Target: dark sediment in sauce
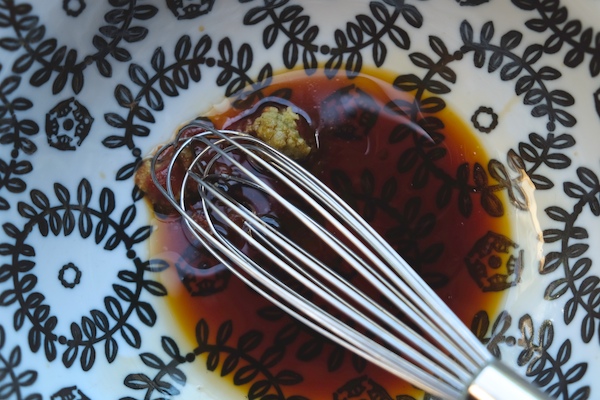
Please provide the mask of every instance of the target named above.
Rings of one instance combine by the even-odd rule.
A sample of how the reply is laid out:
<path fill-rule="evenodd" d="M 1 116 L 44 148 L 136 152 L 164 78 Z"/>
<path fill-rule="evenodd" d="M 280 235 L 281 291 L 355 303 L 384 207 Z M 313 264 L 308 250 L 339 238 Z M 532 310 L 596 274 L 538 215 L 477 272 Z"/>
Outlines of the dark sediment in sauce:
<path fill-rule="evenodd" d="M 304 163 L 314 174 L 344 197 L 408 260 L 468 326 L 477 311 L 484 310 L 493 313 L 499 304 L 503 292 L 484 292 L 469 274 L 464 260 L 478 240 L 491 231 L 510 237 L 509 216 L 495 217 L 485 211 L 476 195 L 472 196 L 471 211 L 467 218 L 459 210 L 458 202 L 466 198 L 459 196 L 457 172 L 465 163 L 487 165 L 488 156 L 473 133 L 446 108 L 434 114 L 421 110 L 413 97 L 393 87 L 384 76 L 361 75 L 351 80 L 341 76 L 329 80 L 320 72 L 308 77 L 302 72 L 292 72 L 277 77 L 254 101 L 292 104 L 308 123 L 303 133 L 315 148 Z M 169 292 L 168 301 L 179 327 L 190 340 L 190 349 L 197 345 L 196 328 L 199 320 L 205 320 L 209 329 L 208 343 L 219 344 L 218 331 L 227 320 L 231 322 L 231 334 L 225 346 L 216 346 L 202 354 L 220 374 L 240 337 L 254 330 L 261 332 L 260 344 L 249 352 L 224 379 L 231 379 L 239 369 L 258 360 L 273 348 L 278 350 L 278 357 L 272 367 L 260 368 L 253 380 L 241 386 L 244 393 L 258 380 L 268 380 L 264 372 L 294 371 L 302 376 L 302 383 L 282 387 L 287 398 L 294 393 L 311 399 L 348 398 L 351 385 L 342 387 L 356 377 L 367 387 L 375 382 L 393 398 L 401 394 L 414 394 L 415 390 L 388 374 L 327 342 L 289 318 L 274 311 L 271 305 L 250 290 L 222 267 L 209 265 L 201 250 L 191 247 L 177 218 L 158 218 L 152 244 L 152 256 L 166 259 L 173 266 L 162 274 Z M 244 128 L 239 119 L 252 114 L 251 106 L 244 109 L 231 108 L 220 114 L 208 115 L 217 128 Z M 399 108 L 414 111 L 399 114 L 392 109 L 391 101 Z M 285 102 L 264 95 L 285 96 Z M 422 127 L 431 126 L 435 131 L 425 132 Z M 269 385 L 269 393 L 276 393 L 274 385 Z M 451 199 L 443 202 L 444 193 L 449 194 Z"/>

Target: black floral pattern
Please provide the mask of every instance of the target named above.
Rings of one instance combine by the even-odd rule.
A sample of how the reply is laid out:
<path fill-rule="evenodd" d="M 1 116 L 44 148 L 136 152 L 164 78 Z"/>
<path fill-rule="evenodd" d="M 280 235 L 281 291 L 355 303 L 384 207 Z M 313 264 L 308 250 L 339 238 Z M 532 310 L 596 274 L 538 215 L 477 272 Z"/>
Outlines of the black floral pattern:
<path fill-rule="evenodd" d="M 5 347 L 6 341 L 6 333 L 4 327 L 0 324 L 0 396 L 4 399 L 16 398 L 20 399 L 25 398 L 31 400 L 41 400 L 42 396 L 38 393 L 32 393 L 30 387 L 34 385 L 38 377 L 38 373 L 33 370 L 27 370 L 21 371 L 21 365 L 23 358 L 23 353 L 21 347 L 17 346 L 8 351 Z"/>
<path fill-rule="evenodd" d="M 596 276 L 588 274 L 593 264 L 593 260 L 587 255 L 590 245 L 586 243 L 589 236 L 588 230 L 579 224 L 578 219 L 583 212 L 588 211 L 595 217 L 600 216 L 600 181 L 595 173 L 588 168 L 580 167 L 577 171 L 578 182 L 564 182 L 563 189 L 567 195 L 574 203 L 571 211 L 558 206 L 548 207 L 545 211 L 550 219 L 554 221 L 557 226 L 544 230 L 544 239 L 546 243 L 555 243 L 559 245 L 558 249 L 548 252 L 543 264 L 540 268 L 540 274 L 545 275 L 561 271 L 563 276 L 551 282 L 547 287 L 544 296 L 546 300 L 555 300 L 563 296 L 568 296 L 563 315 L 565 324 L 570 324 L 578 313 L 585 314 L 581 323 L 581 339 L 587 343 L 597 336 L 597 326 L 600 317 L 597 312 L 597 294 L 599 290 L 600 279 Z"/>
<path fill-rule="evenodd" d="M 93 36 L 93 43 L 97 52 L 86 56 L 78 62 L 79 55 L 76 49 L 69 49 L 65 46 L 60 46 L 56 39 L 45 39 L 45 26 L 39 24 L 39 17 L 31 13 L 32 7 L 27 4 L 17 6 L 10 0 L 4 0 L 4 8 L 9 12 L 1 17 L 14 30 L 15 38 L 2 41 L 2 48 L 9 51 L 25 50 L 25 53 L 16 60 L 12 67 L 13 72 L 20 74 L 32 68 L 37 68 L 31 76 L 30 83 L 34 86 L 40 86 L 46 84 L 56 72 L 51 91 L 55 94 L 61 92 L 65 87 L 70 76 L 72 89 L 76 94 L 82 90 L 84 83 L 84 76 L 83 71 L 90 65 L 95 63 L 101 75 L 107 77 L 112 76 L 112 66 L 107 59 L 109 55 L 116 60 L 122 62 L 131 61 L 131 54 L 127 49 L 119 46 L 121 41 L 132 43 L 143 40 L 148 32 L 147 28 L 140 26 L 131 26 L 134 20 L 146 20 L 152 18 L 157 12 L 156 6 L 148 5 L 138 5 L 136 0 L 126 1 L 112 1 L 115 8 L 107 12 L 104 19 L 108 24 L 99 28 L 99 35 Z"/>
<path fill-rule="evenodd" d="M 573 68 L 577 67 L 584 62 L 587 55 L 591 55 L 588 66 L 590 75 L 594 77 L 600 74 L 600 52 L 598 38 L 598 32 L 594 32 L 593 27 L 585 27 L 579 19 L 569 19 L 569 10 L 558 1 L 518 0 L 512 0 L 513 4 L 524 10 L 537 12 L 540 17 L 528 19 L 525 25 L 531 30 L 537 32 L 547 32 L 551 33 L 543 44 L 543 52 L 550 54 L 558 53 L 564 45 L 569 48 L 564 57 L 563 63 L 566 67 Z"/>
<path fill-rule="evenodd" d="M 277 365 L 283 357 L 285 349 L 276 344 L 266 348 L 258 358 L 250 354 L 263 343 L 263 332 L 252 330 L 243 334 L 235 344 L 229 342 L 234 328 L 232 321 L 227 321 L 218 327 L 215 342 L 210 341 L 210 328 L 205 320 L 200 320 L 196 327 L 196 335 L 197 347 L 183 356 L 175 341 L 168 337 L 163 337 L 161 341 L 161 347 L 170 359 L 166 362 L 156 355 L 151 353 L 142 353 L 140 357 L 145 365 L 158 371 L 154 377 L 150 377 L 144 374 L 130 374 L 125 379 L 125 385 L 132 389 L 146 391 L 144 398 L 151 398 L 155 391 L 163 395 L 177 395 L 179 391 L 177 385 L 185 384 L 186 377 L 181 370 L 177 368 L 180 364 L 194 362 L 199 355 L 206 355 L 206 370 L 213 371 L 220 369 L 220 376 L 233 375 L 233 385 L 244 385 L 253 382 L 248 391 L 248 398 L 267 398 L 293 400 L 303 400 L 307 397 L 286 393 L 294 390 L 293 386 L 302 382 L 302 376 L 295 371 L 282 369 L 278 369 Z M 292 389 L 287 388 L 292 385 Z"/>
<path fill-rule="evenodd" d="M 179 19 L 193 19 L 210 12 L 214 4 L 215 0 L 198 0 L 194 1 L 174 0 L 167 0 L 167 4 L 169 8 L 175 16 Z"/>
<path fill-rule="evenodd" d="M 170 97 L 178 96 L 179 90 L 186 90 L 191 82 L 198 82 L 202 76 L 201 65 L 214 66 L 217 60 L 206 56 L 212 45 L 212 39 L 207 36 L 202 36 L 192 50 L 192 44 L 189 36 L 182 36 L 176 44 L 174 52 L 176 64 L 165 66 L 165 52 L 160 48 L 155 50 L 151 60 L 153 73 L 149 74 L 142 66 L 132 63 L 129 69 L 129 74 L 131 81 L 141 89 L 134 95 L 130 88 L 124 85 L 118 85 L 115 89 L 115 98 L 121 107 L 128 110 L 127 116 L 123 117 L 116 113 L 108 113 L 104 116 L 106 121 L 111 127 L 124 130 L 122 135 L 111 135 L 103 140 L 103 144 L 109 148 L 127 147 L 135 159 L 123 167 L 117 172 L 117 180 L 124 180 L 132 177 L 136 166 L 140 161 L 142 156 L 141 150 L 135 145 L 135 138 L 144 137 L 150 135 L 150 129 L 141 123 L 155 123 L 153 112 L 158 112 L 164 109 L 163 95 Z M 224 48 L 231 50 L 231 45 L 223 44 Z"/>
<path fill-rule="evenodd" d="M 71 289 L 80 283 L 82 274 L 80 270 L 72 263 L 67 263 L 69 264 L 64 265 L 59 272 L 58 278 L 63 286 Z"/>
<path fill-rule="evenodd" d="M 46 116 L 46 133 L 49 145 L 60 150 L 74 150 L 81 145 L 89 133 L 94 119 L 91 116 L 87 108 L 73 98 L 61 102 L 54 107 Z"/>
<path fill-rule="evenodd" d="M 491 107 L 480 106 L 471 117 L 471 121 L 475 128 L 479 131 L 483 133 L 490 133 L 497 127 L 498 123 L 498 116 Z"/>
<path fill-rule="evenodd" d="M 63 0 L 63 8 L 66 14 L 72 17 L 76 17 L 78 16 L 85 10 L 86 6 L 85 0 Z"/>
<path fill-rule="evenodd" d="M 96 343 L 103 343 L 105 360 L 112 362 L 116 358 L 119 348 L 115 335 L 121 337 L 130 347 L 139 348 L 142 340 L 138 330 L 128 320 L 134 314 L 143 325 L 151 326 L 155 324 L 157 316 L 152 304 L 139 300 L 143 292 L 158 296 L 166 296 L 166 290 L 162 284 L 143 278 L 149 272 L 159 271 L 166 267 L 159 261 L 142 261 L 131 247 L 149 238 L 151 226 L 138 227 L 132 234 L 126 233 L 136 216 L 136 204 L 129 205 L 118 218 L 113 217 L 115 202 L 113 191 L 106 188 L 101 191 L 98 210 L 90 207 L 92 189 L 88 181 L 82 180 L 77 189 L 76 201 L 72 202 L 69 190 L 60 184 L 55 184 L 54 189 L 58 204 L 53 205 L 47 195 L 38 190 L 31 190 L 31 203 L 22 202 L 18 204 L 19 214 L 27 221 L 21 229 L 8 222 L 1 227 L 12 243 L 3 243 L 2 254 L 10 257 L 10 264 L 4 264 L 0 269 L 0 282 L 9 282 L 11 287 L 0 292 L 0 306 L 16 305 L 13 321 L 14 330 L 28 329 L 28 341 L 30 350 L 34 353 L 43 350 L 47 361 L 54 361 L 62 351 L 62 363 L 67 367 L 71 367 L 78 357 L 83 371 L 91 369 L 96 359 Z M 44 237 L 78 233 L 83 238 L 91 238 L 106 250 L 112 251 L 120 247 L 125 247 L 127 257 L 133 265 L 133 270 L 121 270 L 118 274 L 119 283 L 113 285 L 115 295 L 104 297 L 104 310 L 94 309 L 80 320 L 71 322 L 69 333 L 61 333 L 56 330 L 60 318 L 45 301 L 46 295 L 36 291 L 38 279 L 34 272 L 36 265 L 34 247 L 28 243 L 28 235 L 35 230 Z M 134 201 L 141 199 L 139 191 L 133 191 Z"/>
<path fill-rule="evenodd" d="M 547 129 L 554 132 L 557 123 L 567 128 L 575 125 L 576 121 L 572 114 L 562 108 L 574 105 L 574 97 L 565 90 L 557 89 L 551 91 L 548 87 L 548 81 L 553 81 L 559 79 L 561 75 L 560 71 L 547 65 L 537 69 L 533 66 L 543 55 L 543 47 L 538 44 L 532 44 L 526 47 L 522 55 L 515 54 L 512 50 L 516 49 L 522 41 L 523 36 L 521 32 L 514 30 L 504 33 L 501 37 L 498 45 L 492 43 L 495 31 L 493 22 L 486 22 L 480 29 L 479 42 L 475 40 L 473 27 L 467 20 L 461 24 L 461 34 L 464 44 L 462 51 L 466 53 L 473 52 L 473 59 L 474 65 L 480 68 L 484 67 L 487 60 L 488 72 L 499 71 L 500 77 L 503 81 L 510 81 L 516 79 L 515 92 L 518 96 L 523 95 L 523 104 L 534 106 L 530 112 L 533 117 L 548 117 Z"/>
<path fill-rule="evenodd" d="M 29 155 L 35 153 L 37 147 L 29 137 L 36 135 L 39 131 L 39 126 L 33 120 L 25 118 L 19 119 L 19 114 L 34 107 L 31 101 L 23 97 L 15 97 L 11 96 L 18 88 L 21 82 L 21 76 L 12 75 L 2 80 L 0 84 L 0 144 L 12 148 L 10 152 L 10 160 L 0 158 L 0 211 L 9 210 L 10 204 L 2 192 L 20 193 L 26 190 L 26 182 L 20 176 L 28 174 L 32 170 L 33 166 L 31 162 L 20 157 L 24 154 Z"/>
<path fill-rule="evenodd" d="M 419 1 L 385 0 L 362 3 L 346 19 L 332 18 L 331 36 L 326 34 L 315 9 L 298 0 L 231 0 L 242 11 L 231 17 L 239 30 L 259 33 L 257 41 L 216 28 L 210 16 L 224 5 L 211 0 L 183 1 L 106 0 L 94 25 L 81 37 L 88 47 L 73 44 L 54 24 L 79 22 L 89 17 L 91 2 L 64 0 L 56 14 L 35 1 L 0 0 L 0 345 L 0 399 L 97 398 L 84 381 L 60 380 L 52 387 L 41 386 L 41 376 L 52 372 L 30 362 L 31 357 L 81 373 L 93 373 L 106 364 L 116 364 L 124 352 L 137 354 L 139 368 L 111 380 L 124 400 L 174 398 L 189 385 L 189 367 L 200 367 L 244 387 L 246 398 L 303 400 L 301 373 L 280 367 L 282 354 L 293 351 L 300 362 L 311 362 L 323 355 L 331 373 L 350 361 L 357 378 L 340 383 L 331 399 L 354 399 L 359 392 L 371 399 L 413 399 L 409 395 L 390 393 L 374 376 L 364 375 L 365 362 L 292 321 L 283 324 L 271 342 L 258 330 L 242 331 L 232 320 L 213 326 L 203 319 L 197 321 L 193 345 L 167 330 L 158 342 L 145 339 L 145 331 L 164 329 L 156 301 L 169 295 L 159 277 L 170 265 L 142 254 L 153 228 L 141 220 L 142 196 L 131 180 L 147 149 L 162 141 L 157 130 L 186 94 L 210 86 L 217 88 L 240 109 L 272 94 L 270 85 L 279 71 L 303 68 L 309 76 L 320 66 L 330 78 L 341 73 L 352 79 L 367 67 L 386 67 L 397 55 L 405 64 L 395 70 L 394 89 L 411 96 L 393 98 L 381 108 L 410 120 L 390 135 L 389 144 L 406 144 L 408 150 L 398 158 L 395 173 L 409 175 L 414 186 L 436 185 L 436 207 L 470 216 L 476 201 L 492 216 L 531 210 L 538 196 L 552 199 L 542 212 L 543 258 L 538 266 L 525 265 L 513 242 L 515 266 L 505 285 L 487 289 L 509 291 L 519 284 L 524 269 L 531 268 L 546 283 L 535 300 L 564 309 L 560 316 L 542 318 L 528 312 L 517 315 L 509 309 L 496 316 L 483 311 L 473 317 L 471 329 L 495 356 L 513 365 L 552 396 L 563 399 L 594 399 L 596 367 L 574 347 L 585 346 L 585 354 L 598 352 L 600 317 L 600 277 L 593 247 L 600 208 L 600 166 L 597 159 L 577 158 L 598 143 L 593 135 L 600 122 L 600 88 L 595 79 L 600 73 L 600 35 L 592 17 L 586 21 L 577 17 L 570 3 L 553 0 L 514 0 L 503 7 L 523 16 L 523 26 L 508 26 L 500 19 L 483 19 L 477 12 L 490 6 L 486 0 L 455 1 L 463 18 L 448 26 L 448 35 L 430 34 L 437 6 Z M 474 129 L 487 138 L 511 134 L 515 144 L 504 155 L 485 164 L 463 164 L 452 174 L 437 168 L 436 161 L 446 156 L 441 113 L 449 106 L 448 98 L 474 69 L 492 85 L 508 86 L 537 129 L 504 132 L 505 112 L 489 98 L 467 111 Z M 89 283 L 91 260 L 66 259 L 49 275 L 40 250 L 59 238 L 76 239 L 122 260 L 110 275 L 109 292 L 77 316 L 59 309 L 51 301 L 59 292 L 46 291 L 42 277 L 49 277 L 59 290 L 71 294 Z M 406 208 L 388 214 L 406 226 L 388 231 L 387 239 L 412 250 L 411 261 L 417 268 L 437 259 L 443 250 L 441 242 L 421 249 L 414 238 L 436 228 L 436 216 L 421 210 L 415 197 Z M 360 199 L 355 206 L 367 217 L 388 212 L 383 205 L 398 191 L 394 178 L 374 191 L 372 171 L 364 170 L 358 184 L 352 184 L 342 170 L 334 172 L 334 189 Z M 74 165 L 75 177 L 53 175 L 46 161 L 57 153 L 77 157 L 95 143 L 111 155 L 111 165 L 101 180 Z M 217 276 L 211 287 L 194 281 L 184 282 L 191 295 L 212 296 L 224 289 L 230 275 Z M 258 311 L 265 323 L 282 323 L 286 318 L 281 310 L 269 306 Z M 571 84 L 569 75 L 577 72 L 591 83 L 587 94 Z M 169 24 L 168 39 L 158 45 L 146 39 Z M 589 104 L 596 113 L 593 126 L 578 107 Z M 111 94 L 93 102 L 91 93 L 104 84 Z M 426 130 L 433 139 L 425 144 L 410 126 Z M 274 94 L 286 99 L 291 94 L 283 89 Z M 444 277 L 435 276 L 430 281 L 444 284 Z M 523 190 L 530 183 L 535 191 Z"/>
<path fill-rule="evenodd" d="M 489 317 L 486 312 L 479 312 L 472 321 L 471 329 L 487 346 L 491 353 L 502 360 L 502 348 L 517 346 L 522 348 L 517 358 L 517 365 L 526 367 L 526 375 L 531 378 L 551 396 L 556 398 L 573 399 L 589 398 L 592 389 L 586 385 L 573 388 L 587 371 L 588 363 L 584 362 L 571 364 L 572 343 L 570 339 L 566 339 L 559 347 L 554 357 L 550 350 L 554 340 L 554 327 L 552 321 L 546 319 L 539 327 L 537 333 L 532 317 L 526 314 L 521 317 L 517 325 L 520 332 L 518 337 L 507 334 L 513 323 L 513 318 L 508 312 L 504 311 L 498 317 L 490 328 Z"/>
<path fill-rule="evenodd" d="M 423 17 L 414 5 L 390 1 L 386 3 L 394 6 L 392 10 L 382 3 L 372 1 L 369 6 L 371 15 L 363 14 L 357 15 L 355 21 L 348 22 L 345 30 L 337 29 L 334 34 L 335 45 L 318 45 L 314 42 L 319 32 L 318 26 L 311 25 L 309 16 L 303 14 L 303 7 L 296 5 L 287 5 L 288 1 L 273 1 L 252 9 L 244 16 L 244 24 L 253 25 L 268 20 L 269 24 L 263 30 L 263 44 L 267 49 L 273 46 L 280 35 L 285 36 L 287 40 L 283 48 L 283 61 L 286 68 L 294 68 L 300 60 L 300 51 L 302 51 L 302 67 L 309 71 L 317 67 L 317 51 L 330 56 L 325 67 L 331 77 L 342 67 L 349 76 L 355 76 L 363 66 L 362 50 L 370 49 L 374 66 L 381 66 L 385 61 L 388 51 L 383 39 L 387 36 L 396 47 L 406 50 L 410 47 L 410 38 L 406 30 L 397 23 L 400 18 L 413 27 L 418 28 L 422 25 Z"/>

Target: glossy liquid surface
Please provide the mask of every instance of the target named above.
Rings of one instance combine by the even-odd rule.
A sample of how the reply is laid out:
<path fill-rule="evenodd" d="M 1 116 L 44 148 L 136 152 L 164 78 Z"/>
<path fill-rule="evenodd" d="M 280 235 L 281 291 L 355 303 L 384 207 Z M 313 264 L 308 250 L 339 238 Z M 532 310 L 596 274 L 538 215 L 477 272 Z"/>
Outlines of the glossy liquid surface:
<path fill-rule="evenodd" d="M 250 98 L 250 103 L 241 108 L 230 107 L 223 112 L 211 111 L 208 116 L 216 127 L 243 129 L 248 118 L 253 118 L 252 104 L 291 105 L 306 121 L 302 133 L 314 148 L 304 165 L 359 211 L 425 279 L 468 326 L 476 313 L 482 310 L 494 313 L 502 298 L 502 291 L 485 290 L 469 271 L 467 260 L 473 264 L 474 250 L 489 233 L 506 238 L 511 236 L 511 225 L 506 212 L 500 217 L 493 201 L 482 202 L 471 174 L 477 174 L 478 165 L 487 165 L 489 158 L 475 134 L 446 107 L 432 113 L 423 95 L 420 100 L 395 88 L 385 76 L 361 75 L 351 80 L 345 77 L 326 78 L 320 70 L 308 77 L 302 72 L 292 72 L 276 77 L 270 85 Z M 207 328 L 206 345 L 199 355 L 207 359 L 204 365 L 231 380 L 244 391 L 290 396 L 297 395 L 312 399 L 351 398 L 352 389 L 360 387 L 385 392 L 392 396 L 416 393 L 413 388 L 346 351 L 335 346 L 280 312 L 233 277 L 220 265 L 214 266 L 202 252 L 190 245 L 183 228 L 176 218 L 157 218 L 157 231 L 153 238 L 153 255 L 167 260 L 173 266 L 162 276 L 169 291 L 170 308 L 192 347 L 198 344 L 198 322 L 203 319 Z M 289 370 L 289 381 L 276 375 Z"/>

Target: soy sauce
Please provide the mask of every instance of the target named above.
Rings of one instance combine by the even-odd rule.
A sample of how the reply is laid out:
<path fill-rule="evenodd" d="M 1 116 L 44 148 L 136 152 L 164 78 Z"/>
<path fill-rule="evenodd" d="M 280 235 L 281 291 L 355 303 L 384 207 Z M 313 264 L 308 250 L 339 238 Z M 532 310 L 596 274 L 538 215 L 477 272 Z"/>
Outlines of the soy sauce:
<path fill-rule="evenodd" d="M 292 107 L 303 119 L 301 131 L 313 148 L 303 165 L 351 204 L 415 268 L 459 317 L 468 325 L 476 313 L 483 310 L 493 313 L 499 307 L 503 292 L 486 290 L 465 265 L 474 248 L 490 233 L 507 238 L 511 237 L 511 226 L 508 213 L 498 216 L 483 207 L 476 193 L 465 197 L 464 190 L 470 177 L 460 182 L 457 171 L 466 166 L 487 165 L 489 158 L 479 139 L 467 124 L 454 115 L 448 106 L 431 114 L 422 105 L 425 95 L 418 99 L 392 86 L 393 78 L 380 72 L 364 73 L 351 79 L 342 74 L 329 79 L 320 69 L 308 76 L 303 70 L 276 75 L 268 87 L 236 101 L 224 112 L 210 111 L 204 115 L 218 128 L 243 129 L 246 120 L 266 103 Z M 216 346 L 201 355 L 203 361 L 196 361 L 200 372 L 207 366 L 239 386 L 242 395 L 258 388 L 269 395 L 283 389 L 285 398 L 296 395 L 311 399 L 349 399 L 361 389 L 386 392 L 393 398 L 401 394 L 415 395 L 419 391 L 325 340 L 277 310 L 228 272 L 224 266 L 211 264 L 199 249 L 193 246 L 178 219 L 156 217 L 157 230 L 152 239 L 152 256 L 168 260 L 172 267 L 161 275 L 169 292 L 168 305 L 179 328 L 189 340 L 191 349 L 198 345 L 196 334 L 199 320 L 204 320 L 208 329 L 208 342 Z M 256 375 L 246 383 L 236 372 L 254 362 L 258 365 Z M 247 354 L 239 349 L 254 332 L 258 343 Z M 233 358 L 238 353 L 238 365 L 229 371 Z M 276 377 L 285 370 L 290 383 Z M 471 199 L 468 210 L 460 203 Z"/>

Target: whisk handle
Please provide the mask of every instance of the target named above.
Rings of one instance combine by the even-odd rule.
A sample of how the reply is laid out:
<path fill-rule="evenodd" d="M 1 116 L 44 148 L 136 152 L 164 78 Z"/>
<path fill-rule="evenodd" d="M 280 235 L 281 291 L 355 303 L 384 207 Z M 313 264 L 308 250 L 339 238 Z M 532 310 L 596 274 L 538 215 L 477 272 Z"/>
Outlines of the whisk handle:
<path fill-rule="evenodd" d="M 512 370 L 500 362 L 493 361 L 482 369 L 480 373 L 476 376 L 470 385 L 467 390 L 468 394 L 466 399 L 483 400 L 512 400 L 516 399 L 523 400 L 548 400 L 552 398 L 544 393 L 537 387 L 528 382 Z"/>

